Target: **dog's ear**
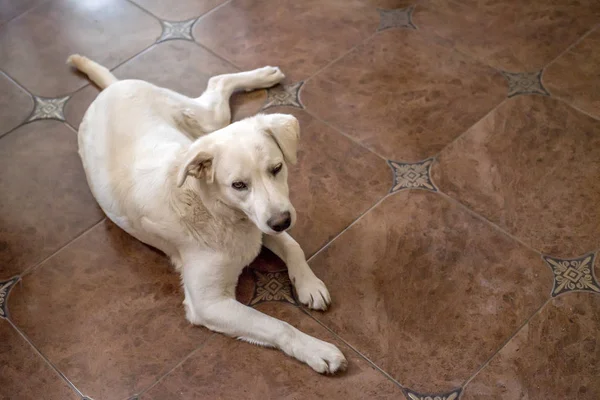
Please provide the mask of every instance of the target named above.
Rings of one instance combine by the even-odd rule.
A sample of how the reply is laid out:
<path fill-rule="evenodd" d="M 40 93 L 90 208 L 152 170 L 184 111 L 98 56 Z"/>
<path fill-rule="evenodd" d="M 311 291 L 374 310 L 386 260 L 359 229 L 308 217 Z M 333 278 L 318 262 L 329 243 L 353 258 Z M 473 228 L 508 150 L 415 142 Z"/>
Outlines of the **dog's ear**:
<path fill-rule="evenodd" d="M 294 116 L 285 114 L 268 114 L 261 116 L 261 123 L 266 132 L 273 137 L 283 154 L 286 161 L 287 162 L 293 165 L 297 163 L 297 149 L 299 140 L 300 132 L 299 122 Z"/>
<path fill-rule="evenodd" d="M 188 176 L 192 176 L 198 179 L 205 179 L 209 183 L 213 182 L 214 178 L 214 171 L 213 164 L 214 158 L 213 149 L 204 140 L 199 139 L 192 143 L 183 157 L 183 161 L 179 168 L 177 176 L 177 186 L 181 187 Z"/>

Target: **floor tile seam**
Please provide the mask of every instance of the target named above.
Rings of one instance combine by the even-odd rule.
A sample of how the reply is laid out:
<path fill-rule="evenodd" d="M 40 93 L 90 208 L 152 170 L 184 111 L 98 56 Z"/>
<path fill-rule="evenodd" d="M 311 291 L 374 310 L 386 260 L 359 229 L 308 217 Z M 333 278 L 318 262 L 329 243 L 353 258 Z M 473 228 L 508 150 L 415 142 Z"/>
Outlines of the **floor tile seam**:
<path fill-rule="evenodd" d="M 565 49 L 550 61 L 544 65 L 541 69 L 542 73 L 542 78 L 545 70 L 564 55 L 569 52 L 590 35 L 597 29 L 600 27 L 600 23 L 595 23 L 592 27 Z"/>
<path fill-rule="evenodd" d="M 199 47 L 205 51 L 206 51 L 215 57 L 216 57 L 220 60 L 233 67 L 238 71 L 235 72 L 243 72 L 247 71 L 218 53 L 213 50 L 207 46 L 197 41 L 195 37 L 194 38 L 193 44 L 194 43 Z M 262 90 L 260 89 L 255 89 L 251 91 L 258 90 Z"/>
<path fill-rule="evenodd" d="M 132 0 L 124 0 L 128 3 L 139 9 L 141 11 L 159 22 L 162 31 L 162 22 L 163 20 L 147 9 L 141 5 Z"/>
<path fill-rule="evenodd" d="M 327 242 L 312 255 L 307 259 L 307 263 L 309 263 L 321 253 L 327 249 L 331 245 L 341 236 L 350 229 L 356 224 L 364 217 L 377 207 L 384 201 L 389 197 L 394 195 L 396 193 L 387 193 L 383 196 L 367 209 L 356 218 L 347 226 L 330 240 Z"/>
<path fill-rule="evenodd" d="M 376 30 L 367 37 L 358 43 L 353 46 L 348 50 L 344 52 L 338 57 L 333 60 L 303 80 L 305 84 L 322 72 L 327 69 L 353 52 L 358 48 L 363 45 L 364 45 L 382 31 Z M 299 94 L 300 99 L 300 94 L 302 90 L 302 87 Z"/>
<path fill-rule="evenodd" d="M 390 161 L 398 161 L 396 160 L 391 160 L 385 157 L 374 150 L 369 148 L 357 139 L 350 135 L 345 132 L 341 129 L 324 119 L 308 108 L 304 104 L 299 96 L 301 103 L 305 108 L 302 109 L 312 117 L 335 131 L 348 139 L 363 149 L 376 156 L 387 163 Z M 302 85 L 301 89 L 306 85 Z"/>
<path fill-rule="evenodd" d="M 84 397 L 84 395 L 64 373 L 55 365 L 48 358 L 19 327 L 9 317 L 8 321 L 10 324 L 18 333 L 28 344 L 34 351 L 38 356 L 42 358 L 45 362 L 64 382 L 81 397 Z"/>
<path fill-rule="evenodd" d="M 399 388 L 403 394 L 405 387 L 388 373 L 360 351 L 353 345 L 344 339 L 322 321 L 318 318 L 313 315 L 310 311 L 306 309 L 304 305 L 300 305 L 300 309 L 312 319 L 324 328 L 329 332 L 337 339 L 348 347 L 354 352 L 361 358 L 368 362 L 371 366 L 383 375 L 394 384 L 399 387 Z"/>
<path fill-rule="evenodd" d="M 129 396 L 130 399 L 133 396 L 142 396 L 156 386 L 162 381 L 168 377 L 172 372 L 182 365 L 195 354 L 200 351 L 204 349 L 210 342 L 214 341 L 219 333 L 211 331 L 207 328 L 202 327 L 202 329 L 207 329 L 209 334 L 202 343 L 192 350 L 177 363 L 177 364 L 161 375 L 152 383 L 148 386 L 139 392 Z M 238 339 L 229 338 L 232 340 L 236 340 Z"/>
<path fill-rule="evenodd" d="M 68 129 L 72 130 L 76 134 L 78 134 L 78 129 L 77 129 L 73 126 L 66 120 L 62 121 Z"/>
<path fill-rule="evenodd" d="M 457 199 L 449 195 L 438 188 L 437 193 L 446 198 L 453 203 L 461 207 L 471 215 L 475 217 L 479 220 L 485 223 L 491 227 L 498 232 L 502 234 L 523 246 L 529 250 L 534 252 L 540 256 L 548 255 L 528 244 L 518 237 L 508 232 L 498 225 L 484 216 L 472 209 L 468 206 Z"/>
<path fill-rule="evenodd" d="M 0 72 L 7 77 L 9 81 L 10 81 L 28 95 L 32 103 L 31 108 L 29 112 L 19 124 L 4 134 L 0 134 L 0 138 L 6 137 L 11 133 L 21 127 L 27 124 L 30 117 L 34 112 L 36 108 L 36 103 L 35 96 L 25 87 L 7 72 L 3 69 L 0 69 Z"/>
<path fill-rule="evenodd" d="M 448 143 L 434 155 L 431 157 L 436 161 L 437 161 L 442 153 L 456 143 L 463 137 L 467 135 L 472 128 L 483 121 L 490 116 L 495 112 L 504 104 L 511 99 L 507 96 L 483 116 L 479 119 L 469 126 L 457 136 Z"/>
<path fill-rule="evenodd" d="M 551 95 L 550 98 L 557 100 L 578 112 L 587 116 L 597 121 L 600 121 L 600 115 L 597 116 L 590 113 L 589 112 L 582 109 L 569 100 L 557 95 Z"/>
<path fill-rule="evenodd" d="M 40 3 L 33 6 L 13 17 L 7 21 L 4 22 L 0 24 L 0 34 L 2 34 L 2 30 L 10 23 L 15 20 L 19 18 L 33 10 L 49 2 L 51 0 L 45 0 Z"/>
<path fill-rule="evenodd" d="M 211 14 L 219 9 L 224 7 L 232 2 L 232 0 L 227 0 L 217 5 L 211 8 L 211 9 L 196 17 L 194 17 L 196 20 L 192 26 L 192 32 L 194 28 L 194 27 L 198 22 L 199 20 L 204 18 Z M 189 18 L 188 20 L 189 20 L 193 18 Z"/>
<path fill-rule="evenodd" d="M 553 296 L 549 296 L 549 297 L 538 309 L 518 327 L 508 339 L 504 341 L 494 353 L 478 368 L 476 372 L 461 384 L 462 392 L 463 394 L 469 383 L 477 377 L 491 362 L 522 330 L 528 325 L 532 318 L 533 318 L 541 312 L 541 310 L 553 300 Z"/>
<path fill-rule="evenodd" d="M 106 216 L 103 215 L 99 221 L 95 222 L 90 226 L 86 228 L 80 232 L 70 240 L 64 244 L 40 261 L 28 267 L 19 274 L 20 278 L 22 279 L 36 271 L 39 267 L 54 257 L 63 250 L 77 240 L 107 220 Z"/>

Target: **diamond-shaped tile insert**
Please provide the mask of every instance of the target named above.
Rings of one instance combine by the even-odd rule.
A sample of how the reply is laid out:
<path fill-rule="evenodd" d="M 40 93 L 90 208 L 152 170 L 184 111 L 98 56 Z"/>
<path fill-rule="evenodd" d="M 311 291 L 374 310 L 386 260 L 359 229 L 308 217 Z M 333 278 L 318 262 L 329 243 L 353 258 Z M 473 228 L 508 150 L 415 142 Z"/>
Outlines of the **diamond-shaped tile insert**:
<path fill-rule="evenodd" d="M 406 392 L 407 398 L 410 400 L 454 400 L 458 399 L 460 393 L 460 389 L 449 393 L 443 394 L 421 394 L 411 391 L 407 389 Z"/>
<path fill-rule="evenodd" d="M 403 163 L 392 161 L 389 162 L 394 171 L 394 184 L 391 191 L 394 192 L 404 189 L 423 189 L 433 191 L 437 191 L 437 189 L 433 183 L 430 176 L 430 169 L 434 159 L 428 159 L 423 161 L 415 163 Z"/>
<path fill-rule="evenodd" d="M 541 80 L 542 71 L 532 72 L 514 73 L 502 71 L 502 73 L 508 81 L 509 89 L 508 97 L 525 94 L 531 94 L 550 95 L 543 86 Z"/>
<path fill-rule="evenodd" d="M 185 21 L 176 22 L 162 21 L 161 22 L 163 30 L 161 36 L 157 39 L 157 43 L 169 40 L 176 40 L 176 39 L 193 41 L 192 28 L 197 19 L 196 18 Z"/>
<path fill-rule="evenodd" d="M 34 110 L 26 122 L 31 122 L 36 120 L 49 119 L 55 119 L 61 121 L 65 121 L 64 110 L 65 103 L 69 100 L 69 96 L 54 98 L 47 98 L 34 96 L 35 106 Z"/>
<path fill-rule="evenodd" d="M 386 9 L 379 9 L 380 17 L 380 24 L 377 31 L 393 28 L 407 28 L 416 29 L 415 25 L 412 22 L 412 15 L 414 8 L 413 6 L 405 8 L 388 10 Z"/>
<path fill-rule="evenodd" d="M 278 106 L 290 106 L 298 108 L 304 108 L 300 102 L 299 97 L 299 92 L 304 82 L 302 81 L 294 84 L 280 84 L 267 89 L 267 100 L 262 109 Z"/>
<path fill-rule="evenodd" d="M 256 286 L 254 296 L 250 304 L 253 306 L 260 303 L 270 301 L 279 301 L 288 302 L 292 304 L 296 304 L 292 294 L 292 289 L 289 277 L 286 271 L 276 272 L 264 272 L 253 270 L 256 278 Z"/>
<path fill-rule="evenodd" d="M 4 319 L 8 317 L 8 311 L 7 302 L 10 291 L 12 287 L 16 284 L 20 277 L 15 277 L 8 280 L 0 282 L 0 319 L 4 318 Z"/>
<path fill-rule="evenodd" d="M 600 293 L 600 285 L 594 275 L 594 253 L 575 259 L 561 259 L 545 256 L 544 259 L 552 269 L 554 274 L 554 286 L 551 295 L 556 296 L 563 293 L 573 291 L 588 291 Z"/>

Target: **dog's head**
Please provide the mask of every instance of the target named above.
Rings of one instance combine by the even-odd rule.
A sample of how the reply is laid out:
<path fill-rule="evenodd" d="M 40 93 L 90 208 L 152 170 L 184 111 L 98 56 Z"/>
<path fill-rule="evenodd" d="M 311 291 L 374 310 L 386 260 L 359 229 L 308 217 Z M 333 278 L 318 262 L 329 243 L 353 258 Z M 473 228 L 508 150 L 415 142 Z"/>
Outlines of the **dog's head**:
<path fill-rule="evenodd" d="M 297 159 L 297 147 L 299 139 L 299 123 L 294 116 L 282 114 L 269 114 L 252 117 L 232 124 L 195 141 L 186 152 L 178 172 L 177 185 L 181 187 L 187 178 L 196 178 L 202 190 L 209 191 L 211 196 L 230 207 L 242 211 L 263 233 L 274 234 L 285 231 L 295 223 L 296 213 L 289 199 L 288 176 L 288 164 L 295 164 Z"/>

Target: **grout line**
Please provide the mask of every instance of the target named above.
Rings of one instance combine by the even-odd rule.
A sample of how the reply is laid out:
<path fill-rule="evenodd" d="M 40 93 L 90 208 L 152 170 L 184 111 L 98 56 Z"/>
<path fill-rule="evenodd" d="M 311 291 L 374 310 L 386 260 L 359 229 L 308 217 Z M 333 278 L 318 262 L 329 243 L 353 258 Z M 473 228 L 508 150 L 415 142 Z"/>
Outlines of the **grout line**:
<path fill-rule="evenodd" d="M 502 228 L 482 215 L 473 210 L 469 207 L 458 200 L 439 190 L 435 193 L 438 193 L 452 202 L 458 205 L 465 210 L 471 215 L 475 217 L 485 223 L 489 225 L 499 232 L 514 240 L 528 249 L 533 251 L 539 255 L 546 255 L 512 234 L 506 231 Z"/>
<path fill-rule="evenodd" d="M 550 98 L 557 100 L 561 102 L 579 112 L 589 117 L 598 121 L 600 121 L 600 116 L 595 116 L 584 110 L 583 110 L 574 104 L 568 101 L 568 100 L 558 96 L 552 95 L 551 94 Z"/>
<path fill-rule="evenodd" d="M 54 365 L 33 343 L 27 335 L 18 328 L 14 322 L 10 319 L 7 319 L 9 323 L 34 350 L 62 379 L 81 397 L 83 398 L 84 396 L 82 392 Z"/>
<path fill-rule="evenodd" d="M 463 393 L 470 382 L 501 352 L 512 340 L 530 321 L 534 317 L 549 303 L 552 301 L 553 297 L 551 295 L 531 316 L 524 321 L 508 339 L 504 341 L 497 351 L 493 353 L 475 373 L 465 381 L 463 382 L 461 386 Z"/>
<path fill-rule="evenodd" d="M 150 11 L 146 9 L 132 0 L 125 0 L 129 3 L 148 15 L 152 17 L 158 21 L 161 27 L 161 34 L 162 32 L 162 22 L 163 20 Z"/>
<path fill-rule="evenodd" d="M 208 328 L 202 327 L 202 329 L 206 329 L 209 333 L 209 336 L 197 347 L 184 357 L 172 368 L 163 374 L 154 382 L 148 387 L 133 395 L 134 396 L 140 396 L 150 390 L 158 384 L 174 371 L 174 370 L 180 366 L 185 362 L 193 355 L 205 347 L 218 333 L 213 332 L 215 331 L 208 330 Z M 229 339 L 236 340 L 235 338 L 231 338 Z M 129 396 L 130 399 L 132 396 Z"/>
<path fill-rule="evenodd" d="M 194 39 L 194 43 L 201 48 L 216 57 L 237 69 L 238 72 L 243 72 L 246 70 L 224 57 L 214 51 L 203 44 L 195 40 L 195 37 Z"/>
<path fill-rule="evenodd" d="M 27 9 L 19 14 L 8 20 L 0 24 L 0 30 L 1 30 L 7 26 L 8 24 L 35 9 L 49 2 L 49 0 L 46 0 Z"/>
<path fill-rule="evenodd" d="M 326 125 L 343 136 L 350 140 L 357 145 L 371 153 L 377 156 L 386 162 L 391 161 L 382 155 L 371 149 L 367 147 L 357 139 L 351 136 L 343 131 L 312 112 L 308 108 L 304 107 L 303 110 L 312 117 L 317 120 Z M 301 90 L 305 86 L 303 83 Z M 301 100 L 300 97 L 299 95 L 299 100 Z"/>
<path fill-rule="evenodd" d="M 402 390 L 406 388 L 388 373 L 376 364 L 365 355 L 326 325 L 322 321 L 318 319 L 309 311 L 302 305 L 300 305 L 300 309 L 312 319 L 328 331 L 337 339 L 343 343 L 362 358 L 370 364 L 373 368 L 377 370 L 381 373 L 396 385 Z"/>
<path fill-rule="evenodd" d="M 541 77 L 542 79 L 544 70 L 553 63 L 561 57 L 570 51 L 575 47 L 587 37 L 595 30 L 600 26 L 600 24 L 595 24 L 594 26 L 585 33 L 578 39 L 576 40 L 563 51 L 550 61 L 544 65 L 545 66 L 541 68 L 542 73 L 540 79 Z"/>
<path fill-rule="evenodd" d="M 434 155 L 435 156 L 429 157 L 437 161 L 441 153 L 458 141 L 463 137 L 476 125 L 487 118 L 495 112 L 505 103 L 511 99 L 507 96 L 499 103 L 483 116 L 478 120 L 468 127 L 461 133 L 447 144 Z"/>
<path fill-rule="evenodd" d="M 76 129 L 65 119 L 63 122 L 66 126 L 72 130 L 77 134 L 78 134 L 78 129 Z"/>
<path fill-rule="evenodd" d="M 326 249 L 343 234 L 362 219 L 366 215 L 372 210 L 382 203 L 384 200 L 393 195 L 392 193 L 387 193 L 373 205 L 361 214 L 345 228 L 330 240 L 312 255 L 308 258 L 307 262 L 308 264 L 312 260 L 318 255 Z"/>
<path fill-rule="evenodd" d="M 194 23 L 192 27 L 192 31 L 198 20 L 199 20 L 214 12 L 218 9 L 223 7 L 228 4 L 232 2 L 232 0 L 228 0 L 214 7 L 197 17 L 196 16 L 196 20 Z"/>
<path fill-rule="evenodd" d="M 357 44 L 349 49 L 349 50 L 343 53 L 338 57 L 324 66 L 315 72 L 307 78 L 303 80 L 305 84 L 311 79 L 343 58 L 355 50 L 359 47 L 365 44 L 378 34 L 380 32 L 376 29 L 373 33 Z"/>
<path fill-rule="evenodd" d="M 37 269 L 41 265 L 56 255 L 62 250 L 81 237 L 105 221 L 107 217 L 103 216 L 100 220 L 84 230 L 78 234 L 72 239 L 57 249 L 39 262 L 25 269 L 20 275 L 21 279 L 28 275 Z"/>

